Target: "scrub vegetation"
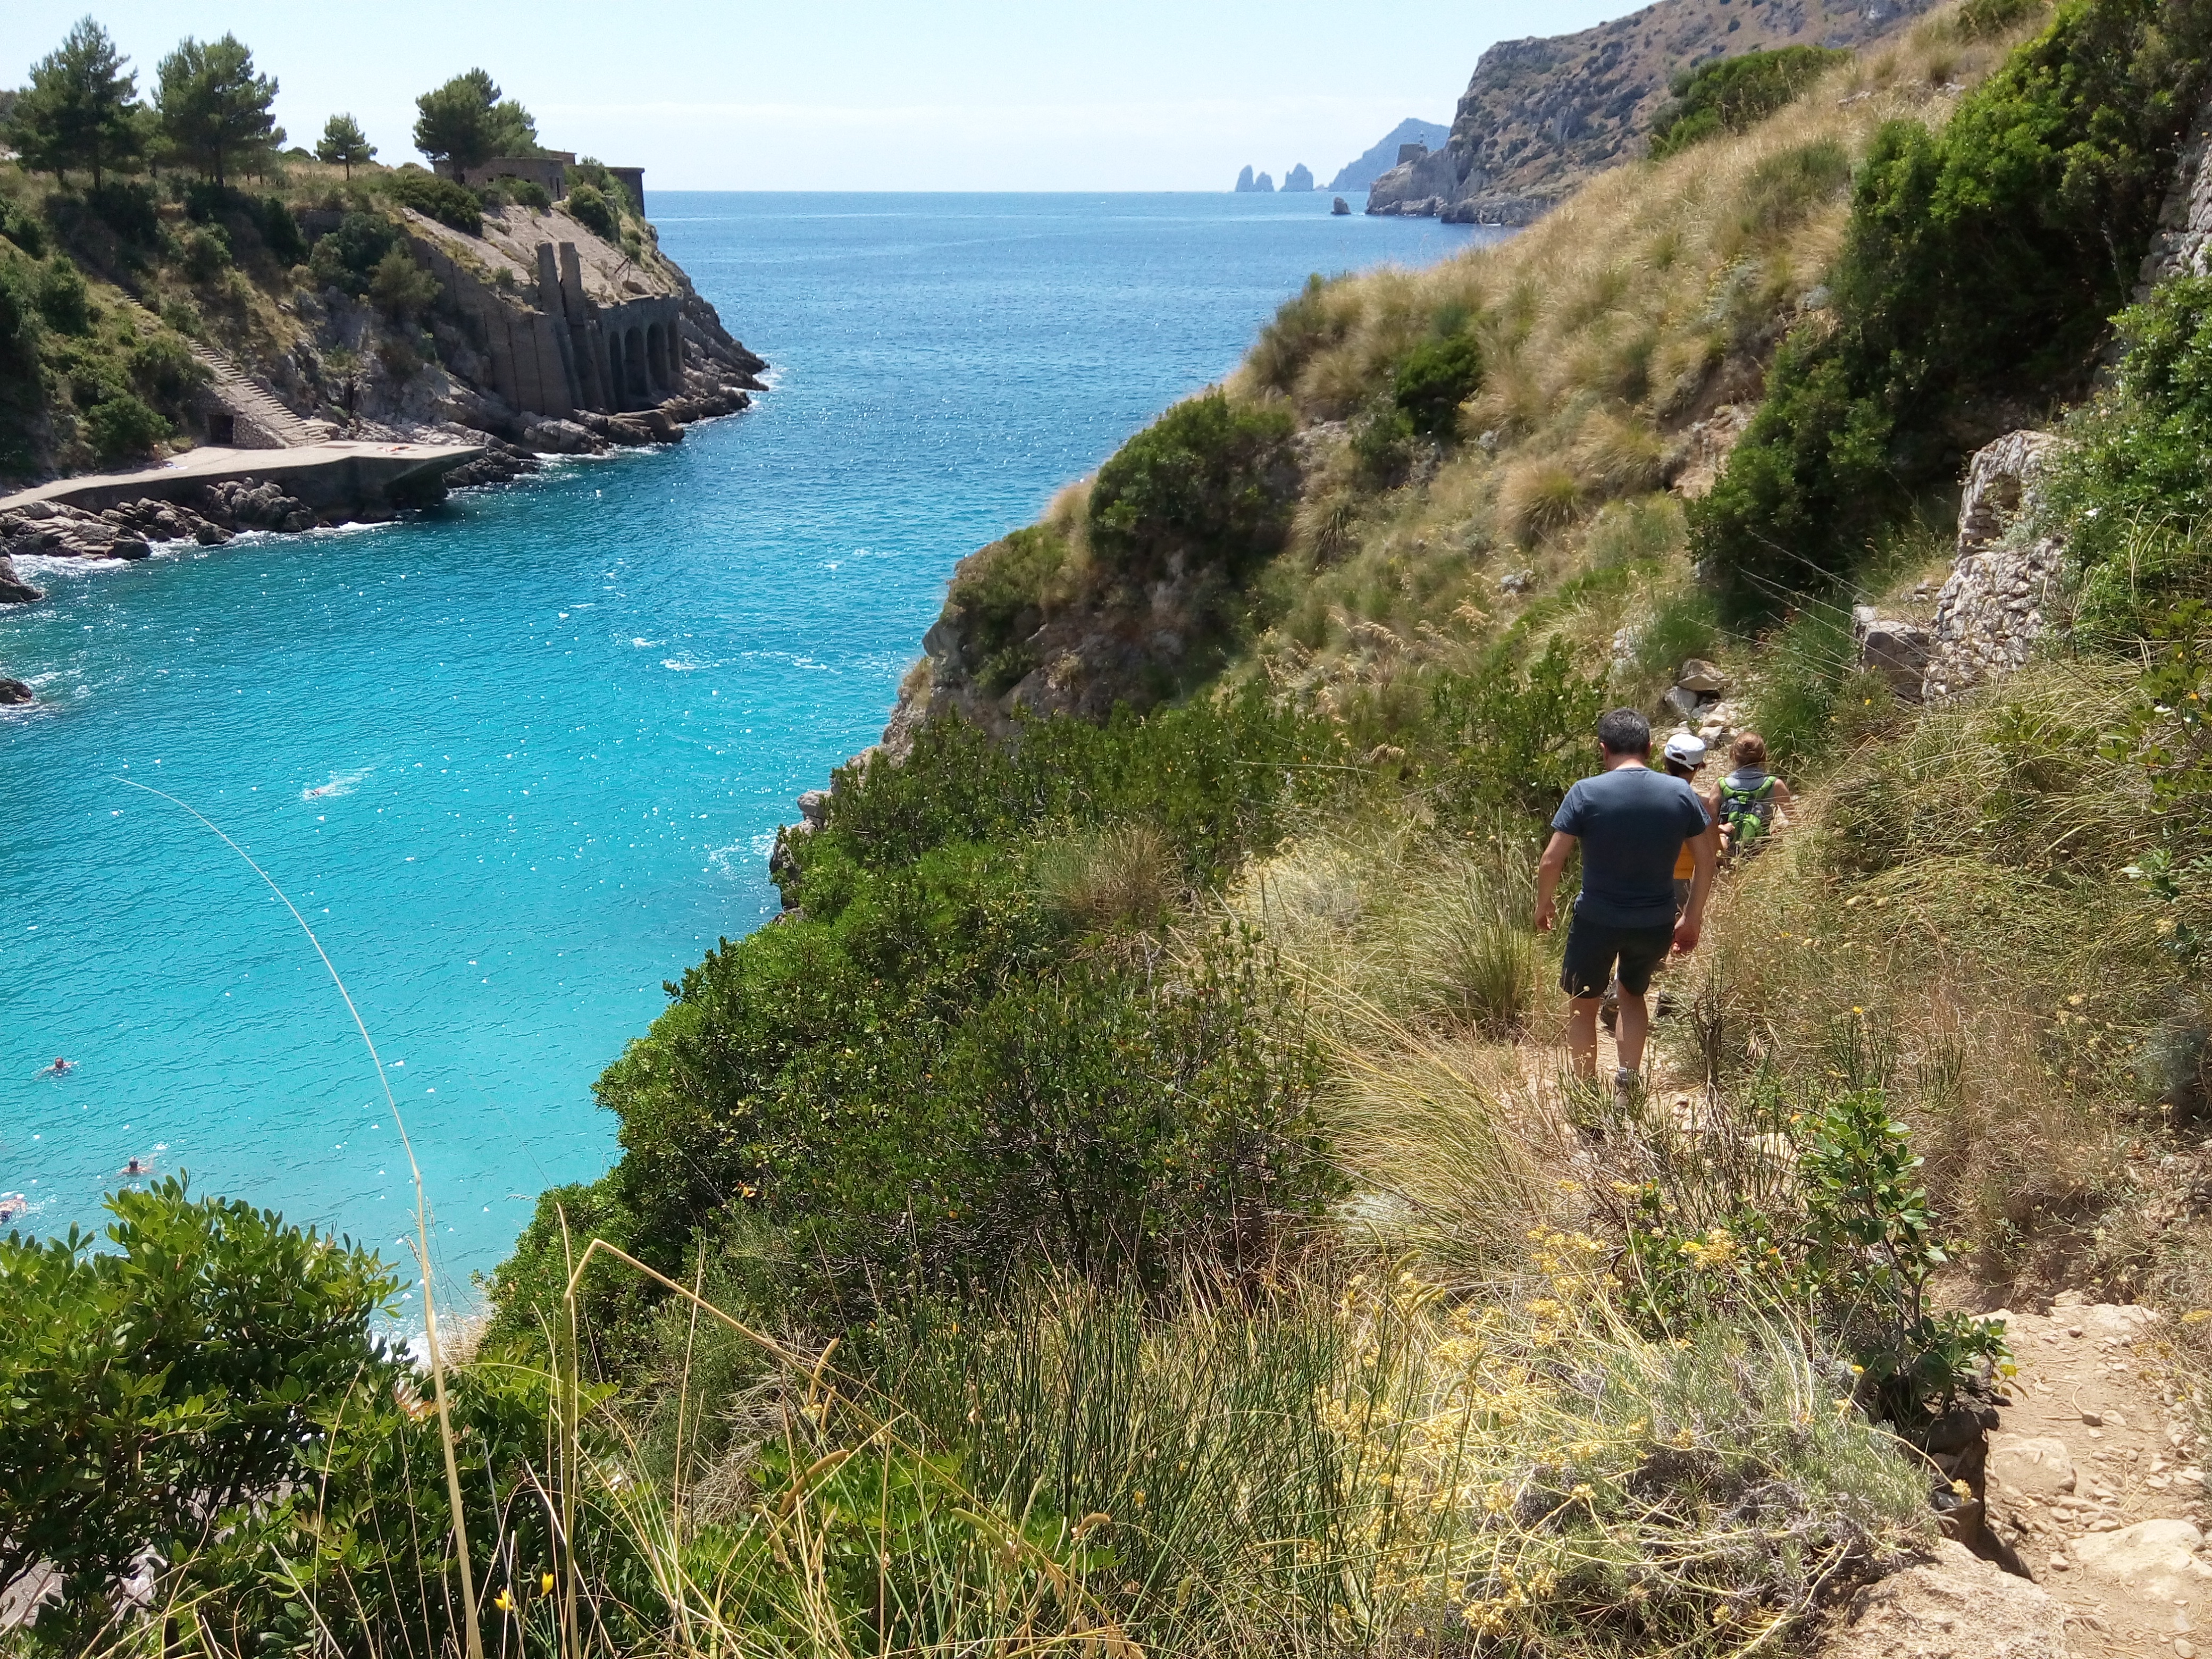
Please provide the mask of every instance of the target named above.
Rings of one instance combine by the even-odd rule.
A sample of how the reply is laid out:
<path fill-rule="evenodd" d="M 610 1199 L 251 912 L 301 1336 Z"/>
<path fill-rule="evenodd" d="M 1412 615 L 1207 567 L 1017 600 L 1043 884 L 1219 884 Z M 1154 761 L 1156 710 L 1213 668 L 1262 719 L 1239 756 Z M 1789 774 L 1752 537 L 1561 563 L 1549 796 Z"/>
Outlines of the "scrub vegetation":
<path fill-rule="evenodd" d="M 52 1311 L 0 1329 L 0 1421 L 49 1426 L 0 1444 L 0 1537 L 62 1575 L 25 1651 L 917 1653 L 1744 1653 L 1805 1639 L 1838 1594 L 1926 1548 L 1958 1495 L 1912 1449 L 2007 1373 L 2003 1330 L 1977 1314 L 2069 1286 L 2184 1310 L 2206 1299 L 2203 1176 L 2212 869 L 2203 450 L 2212 288 L 2188 277 L 2124 310 L 2212 42 L 2197 0 L 1968 0 L 1862 56 L 1685 83 L 1711 128 L 1592 184 L 1528 231 L 1429 268 L 1313 283 L 1286 303 L 1227 385 L 1170 411 L 1042 517 L 963 565 L 949 593 L 977 696 L 1000 700 L 1036 671 L 1039 634 L 1174 593 L 1215 654 L 1175 686 L 1135 676 L 1102 720 L 994 704 L 992 730 L 937 703 L 903 748 L 844 768 L 819 829 L 784 837 L 782 920 L 708 954 L 598 1085 L 623 1154 L 601 1181 L 550 1191 L 488 1290 L 493 1316 L 471 1352 L 422 1364 L 374 1334 L 394 1283 L 349 1249 L 169 1188 L 118 1200 L 115 1246 L 0 1244 L 0 1292 Z M 1698 953 L 1666 971 L 1653 1088 L 1615 1100 L 1578 1090 L 1555 1048 L 1557 941 L 1528 930 L 1534 852 L 1605 705 L 1660 703 L 1690 656 L 1717 664 L 1790 775 L 1796 822 L 1725 877 Z M 2067 538 L 2064 625 L 2023 670 L 1946 704 L 1903 702 L 1850 652 L 1850 605 L 1902 598 L 1942 562 L 1960 458 L 2027 415 L 2063 429 L 2037 531 Z M 2199 1401 L 2212 1350 L 2203 1319 L 2169 1327 L 2179 1384 Z M 383 258 L 367 224 L 337 233 L 362 270 Z"/>

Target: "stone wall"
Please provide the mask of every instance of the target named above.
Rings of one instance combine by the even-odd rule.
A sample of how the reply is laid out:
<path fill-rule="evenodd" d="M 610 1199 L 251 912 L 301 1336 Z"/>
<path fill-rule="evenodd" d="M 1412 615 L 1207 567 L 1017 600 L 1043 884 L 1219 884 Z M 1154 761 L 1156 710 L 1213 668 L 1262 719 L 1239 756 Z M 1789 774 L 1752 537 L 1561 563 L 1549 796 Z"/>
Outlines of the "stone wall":
<path fill-rule="evenodd" d="M 1970 465 L 1962 495 L 1954 568 L 1938 595 L 1923 691 L 1930 702 L 1951 697 L 2022 665 L 2037 639 L 2045 631 L 2063 572 L 2064 544 L 2056 537 L 2035 537 L 2031 531 L 2038 483 L 2045 461 L 2058 441 L 2051 434 L 2026 429 L 2014 432 L 1977 452 Z"/>

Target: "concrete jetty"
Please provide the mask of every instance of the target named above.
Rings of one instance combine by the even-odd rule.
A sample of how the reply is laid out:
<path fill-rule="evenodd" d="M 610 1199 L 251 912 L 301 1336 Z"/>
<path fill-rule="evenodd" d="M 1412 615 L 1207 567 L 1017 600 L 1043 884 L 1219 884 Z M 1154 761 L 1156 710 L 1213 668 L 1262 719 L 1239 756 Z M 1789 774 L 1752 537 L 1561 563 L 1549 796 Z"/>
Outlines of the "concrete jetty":
<path fill-rule="evenodd" d="M 41 501 L 96 513 L 134 501 L 177 501 L 211 484 L 246 480 L 276 482 L 287 494 L 320 512 L 398 501 L 485 452 L 483 446 L 332 440 L 284 449 L 196 448 L 156 466 L 125 472 L 70 477 L 0 498 L 0 514 Z"/>

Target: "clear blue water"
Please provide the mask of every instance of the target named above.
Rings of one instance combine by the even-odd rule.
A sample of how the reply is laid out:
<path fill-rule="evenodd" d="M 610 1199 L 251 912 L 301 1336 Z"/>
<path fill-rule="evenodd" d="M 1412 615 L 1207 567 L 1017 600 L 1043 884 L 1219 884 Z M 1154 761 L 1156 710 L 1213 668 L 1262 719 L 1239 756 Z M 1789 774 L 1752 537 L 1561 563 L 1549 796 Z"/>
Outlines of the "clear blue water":
<path fill-rule="evenodd" d="M 128 1158 L 375 1244 L 397 1260 L 413 1203 L 394 1121 L 351 1023 L 307 939 L 241 859 L 183 811 L 119 781 L 151 783 L 199 810 L 252 854 L 311 921 L 381 1050 L 434 1206 L 440 1275 L 459 1284 L 502 1255 L 543 1187 L 602 1172 L 617 1150 L 590 1083 L 665 1005 L 664 980 L 774 913 L 764 858 L 796 795 L 876 737 L 956 559 L 1022 521 L 1175 398 L 1221 375 L 1306 273 L 1439 258 L 1471 234 L 1422 222 L 1329 217 L 1327 198 L 659 195 L 650 203 L 665 246 L 775 374 L 754 411 L 694 430 L 678 447 L 568 465 L 399 525 L 173 551 L 127 568 L 36 568 L 46 603 L 0 610 L 0 669 L 33 682 L 40 706 L 0 714 L 0 1191 L 23 1194 L 34 1228 L 92 1226 Z"/>

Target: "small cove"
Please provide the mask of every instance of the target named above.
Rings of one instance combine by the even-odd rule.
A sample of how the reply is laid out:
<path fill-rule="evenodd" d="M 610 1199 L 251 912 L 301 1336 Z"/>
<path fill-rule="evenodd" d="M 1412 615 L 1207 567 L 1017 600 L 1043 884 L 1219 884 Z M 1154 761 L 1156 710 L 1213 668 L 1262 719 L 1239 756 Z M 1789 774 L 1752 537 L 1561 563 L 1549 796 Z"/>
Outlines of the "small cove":
<path fill-rule="evenodd" d="M 756 411 L 696 429 L 681 447 L 561 466 L 407 523 L 172 553 L 130 568 L 36 568 L 46 602 L 0 611 L 0 665 L 33 682 L 42 706 L 0 716 L 0 1192 L 23 1193 L 38 1231 L 91 1226 L 127 1158 L 360 1238 L 393 1256 L 412 1201 L 394 1124 L 341 1003 L 293 922 L 238 858 L 183 812 L 116 781 L 137 779 L 188 800 L 251 851 L 316 927 L 377 1039 L 430 1189 L 442 1273 L 458 1281 L 497 1261 L 545 1185 L 596 1176 L 615 1155 L 615 1126 L 589 1097 L 597 1072 L 665 1005 L 661 982 L 774 913 L 764 858 L 794 795 L 876 737 L 956 559 L 1021 521 L 1175 398 L 1218 377 L 1306 272 L 1437 258 L 1480 233 L 1418 221 L 1331 219 L 1327 198 L 659 195 L 650 203 L 666 247 L 775 374 Z M 65 1079 L 39 1075 L 57 1054 L 79 1063 Z"/>

